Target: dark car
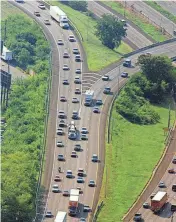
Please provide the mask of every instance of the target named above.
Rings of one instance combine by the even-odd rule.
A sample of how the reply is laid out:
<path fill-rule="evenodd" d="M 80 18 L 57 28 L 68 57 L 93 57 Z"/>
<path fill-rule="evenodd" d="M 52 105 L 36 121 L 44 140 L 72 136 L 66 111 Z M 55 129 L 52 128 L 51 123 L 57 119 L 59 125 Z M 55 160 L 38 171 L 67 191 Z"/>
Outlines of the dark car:
<path fill-rule="evenodd" d="M 101 99 L 97 99 L 96 104 L 97 105 L 102 105 L 103 103 Z"/>
<path fill-rule="evenodd" d="M 84 183 L 84 179 L 82 177 L 78 177 L 77 179 L 77 183 Z"/>
<path fill-rule="evenodd" d="M 94 180 L 90 180 L 88 186 L 91 187 L 95 187 L 95 181 Z"/>
<path fill-rule="evenodd" d="M 83 210 L 83 212 L 91 212 L 91 208 L 87 205 L 84 205 Z"/>
<path fill-rule="evenodd" d="M 127 72 L 123 72 L 121 75 L 121 77 L 126 78 L 128 77 L 128 73 Z"/>
<path fill-rule="evenodd" d="M 176 164 L 176 157 L 174 157 L 172 161 L 172 163 Z"/>
<path fill-rule="evenodd" d="M 93 110 L 94 113 L 100 113 L 100 111 L 98 107 L 95 107 Z"/>
<path fill-rule="evenodd" d="M 55 182 L 60 182 L 61 180 L 60 176 L 58 175 L 56 175 L 54 179 Z"/>
<path fill-rule="evenodd" d="M 141 221 L 142 219 L 142 217 L 140 213 L 136 213 L 134 216 L 133 220 L 136 221 Z"/>
<path fill-rule="evenodd" d="M 53 216 L 51 211 L 47 211 L 45 215 L 45 217 L 49 218 L 53 217 Z"/>
<path fill-rule="evenodd" d="M 63 80 L 62 84 L 63 82 L 63 85 L 69 85 L 69 84 L 68 80 Z"/>
<path fill-rule="evenodd" d="M 150 206 L 148 202 L 144 202 L 146 203 L 143 203 L 143 208 L 148 209 Z"/>
<path fill-rule="evenodd" d="M 80 177 L 84 177 L 85 171 L 84 173 L 84 169 L 80 168 L 78 170 L 78 174 L 76 174 Z"/>
<path fill-rule="evenodd" d="M 81 145 L 80 144 L 76 144 L 74 147 L 74 150 L 77 151 L 81 151 Z"/>
<path fill-rule="evenodd" d="M 169 170 L 168 168 L 168 173 L 175 173 L 175 169 L 174 168 L 170 168 Z"/>
<path fill-rule="evenodd" d="M 77 153 L 74 151 L 72 151 L 71 156 L 72 157 L 76 158 L 77 157 Z"/>
<path fill-rule="evenodd" d="M 63 192 L 63 196 L 70 196 L 70 194 L 68 190 L 64 190 Z"/>
<path fill-rule="evenodd" d="M 59 127 L 65 127 L 66 124 L 64 120 L 61 119 L 59 123 Z"/>
<path fill-rule="evenodd" d="M 65 159 L 63 155 L 64 154 L 58 154 L 58 160 L 60 161 L 64 161 Z"/>

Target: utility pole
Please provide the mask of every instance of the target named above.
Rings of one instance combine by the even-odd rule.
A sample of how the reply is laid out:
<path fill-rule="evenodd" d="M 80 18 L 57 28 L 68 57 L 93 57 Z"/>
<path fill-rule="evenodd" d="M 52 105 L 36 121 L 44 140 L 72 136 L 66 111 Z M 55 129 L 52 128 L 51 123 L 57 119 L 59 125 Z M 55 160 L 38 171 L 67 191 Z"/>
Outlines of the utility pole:
<path fill-rule="evenodd" d="M 170 127 L 170 121 L 171 109 L 169 104 L 169 109 L 168 122 L 168 131 Z"/>
<path fill-rule="evenodd" d="M 119 94 L 119 82 L 120 70 L 120 66 L 119 64 L 119 69 L 118 82 L 118 96 Z"/>
<path fill-rule="evenodd" d="M 6 30 L 7 20 L 5 20 L 4 35 L 4 43 L 6 39 Z"/>
<path fill-rule="evenodd" d="M 126 17 L 126 6 L 127 2 L 125 0 L 124 12 L 124 17 Z"/>

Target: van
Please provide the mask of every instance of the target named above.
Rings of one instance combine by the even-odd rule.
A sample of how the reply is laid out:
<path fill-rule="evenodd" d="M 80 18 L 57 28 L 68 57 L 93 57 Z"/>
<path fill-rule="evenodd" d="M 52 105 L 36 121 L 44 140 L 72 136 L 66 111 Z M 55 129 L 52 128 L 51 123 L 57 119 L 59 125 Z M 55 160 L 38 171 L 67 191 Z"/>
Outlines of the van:
<path fill-rule="evenodd" d="M 172 191 L 176 192 L 176 184 L 173 184 L 172 187 Z"/>

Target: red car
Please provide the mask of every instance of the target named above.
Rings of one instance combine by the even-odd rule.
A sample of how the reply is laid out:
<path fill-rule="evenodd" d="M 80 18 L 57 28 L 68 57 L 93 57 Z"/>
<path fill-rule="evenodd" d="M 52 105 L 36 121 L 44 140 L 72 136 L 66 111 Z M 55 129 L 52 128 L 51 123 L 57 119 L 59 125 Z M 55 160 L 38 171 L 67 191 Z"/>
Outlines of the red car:
<path fill-rule="evenodd" d="M 59 175 L 56 175 L 54 179 L 54 181 L 59 182 L 61 181 L 61 179 Z"/>
<path fill-rule="evenodd" d="M 65 97 L 63 96 L 61 96 L 60 99 L 61 102 L 66 102 L 67 101 Z"/>
<path fill-rule="evenodd" d="M 168 168 L 168 173 L 175 173 L 175 172 L 174 168 L 170 168 L 169 170 Z"/>

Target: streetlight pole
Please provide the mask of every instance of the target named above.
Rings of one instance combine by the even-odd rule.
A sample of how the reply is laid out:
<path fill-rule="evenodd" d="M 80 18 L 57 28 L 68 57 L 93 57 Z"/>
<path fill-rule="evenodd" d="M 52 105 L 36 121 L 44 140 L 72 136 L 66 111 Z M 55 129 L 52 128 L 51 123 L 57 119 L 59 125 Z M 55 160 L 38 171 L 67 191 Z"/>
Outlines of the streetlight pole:
<path fill-rule="evenodd" d="M 127 2 L 125 0 L 124 12 L 124 17 L 126 17 L 126 6 Z"/>

